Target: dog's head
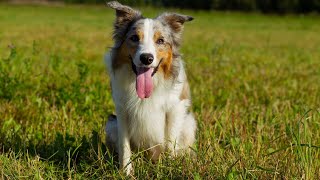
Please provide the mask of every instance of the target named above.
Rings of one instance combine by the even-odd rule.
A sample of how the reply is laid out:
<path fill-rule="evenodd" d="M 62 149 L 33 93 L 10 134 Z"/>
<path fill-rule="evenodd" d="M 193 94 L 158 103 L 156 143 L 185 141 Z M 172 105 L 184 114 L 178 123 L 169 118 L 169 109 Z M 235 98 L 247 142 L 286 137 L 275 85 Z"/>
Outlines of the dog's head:
<path fill-rule="evenodd" d="M 180 43 L 181 34 L 183 29 L 183 24 L 194 19 L 190 16 L 182 15 L 174 13 L 164 13 L 153 19 L 145 18 L 141 15 L 141 12 L 119 3 L 115 1 L 107 3 L 107 5 L 116 10 L 116 19 L 114 25 L 114 37 L 115 45 L 114 49 L 117 51 L 114 58 L 113 65 L 114 69 L 123 64 L 131 64 L 133 72 L 136 74 L 136 88 L 138 96 L 143 99 L 150 97 L 153 89 L 153 77 L 158 71 L 164 74 L 164 78 L 168 78 L 172 72 L 172 61 L 179 55 L 178 50 Z"/>

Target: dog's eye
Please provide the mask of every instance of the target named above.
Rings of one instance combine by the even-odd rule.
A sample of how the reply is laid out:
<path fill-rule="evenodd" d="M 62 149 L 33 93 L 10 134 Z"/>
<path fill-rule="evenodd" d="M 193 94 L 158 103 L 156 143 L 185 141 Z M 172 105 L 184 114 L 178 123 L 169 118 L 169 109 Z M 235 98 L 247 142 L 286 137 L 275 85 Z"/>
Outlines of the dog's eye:
<path fill-rule="evenodd" d="M 130 40 L 134 42 L 138 42 L 139 41 L 139 37 L 136 35 L 132 35 L 130 38 Z"/>
<path fill-rule="evenodd" d="M 163 44 L 164 43 L 164 39 L 163 38 L 159 38 L 156 42 L 158 44 Z"/>

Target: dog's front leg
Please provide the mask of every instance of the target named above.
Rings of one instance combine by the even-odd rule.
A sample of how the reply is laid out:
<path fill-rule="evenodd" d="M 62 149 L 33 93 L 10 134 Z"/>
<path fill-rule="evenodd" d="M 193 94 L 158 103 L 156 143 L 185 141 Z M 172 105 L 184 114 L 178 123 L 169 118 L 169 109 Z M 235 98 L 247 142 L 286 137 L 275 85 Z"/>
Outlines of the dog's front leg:
<path fill-rule="evenodd" d="M 167 112 L 166 121 L 166 127 L 167 133 L 166 131 L 167 143 L 167 147 L 170 152 L 175 156 L 177 153 L 178 148 L 179 150 L 179 140 L 181 135 L 181 131 L 184 119 L 183 120 L 184 116 L 186 110 L 184 105 L 182 102 L 180 103 L 172 108 L 171 108 L 169 112 Z"/>
<path fill-rule="evenodd" d="M 131 174 L 133 170 L 132 165 L 130 161 L 131 154 L 130 141 L 128 129 L 126 125 L 126 120 L 124 115 L 118 115 L 119 119 L 118 120 L 119 125 L 118 126 L 118 131 L 119 135 L 118 138 L 119 145 L 118 143 L 119 149 L 119 158 L 120 168 L 127 174 L 125 175 L 130 175 L 130 172 Z"/>

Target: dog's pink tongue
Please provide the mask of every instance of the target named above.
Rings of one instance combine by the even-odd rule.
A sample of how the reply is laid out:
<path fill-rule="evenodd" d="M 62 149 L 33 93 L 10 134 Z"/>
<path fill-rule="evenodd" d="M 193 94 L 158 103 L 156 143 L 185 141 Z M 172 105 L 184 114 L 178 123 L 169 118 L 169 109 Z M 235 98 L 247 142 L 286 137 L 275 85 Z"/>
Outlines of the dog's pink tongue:
<path fill-rule="evenodd" d="M 153 68 L 151 68 L 137 67 L 136 87 L 136 92 L 137 90 L 138 97 L 142 99 L 150 97 L 152 92 L 153 88 L 152 76 Z"/>

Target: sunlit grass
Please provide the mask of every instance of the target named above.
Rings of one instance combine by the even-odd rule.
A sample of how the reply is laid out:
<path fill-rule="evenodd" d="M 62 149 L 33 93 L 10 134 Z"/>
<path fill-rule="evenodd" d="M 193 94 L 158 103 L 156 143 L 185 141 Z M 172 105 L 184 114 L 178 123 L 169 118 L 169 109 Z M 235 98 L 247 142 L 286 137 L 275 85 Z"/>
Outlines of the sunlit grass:
<path fill-rule="evenodd" d="M 274 178 L 295 179 L 316 179 L 320 177 L 320 35 L 319 16 L 267 16 L 256 14 L 180 11 L 195 17 L 194 21 L 186 24 L 182 51 L 185 61 L 193 98 L 193 110 L 197 118 L 199 128 L 195 148 L 196 158 L 182 157 L 173 159 L 166 155 L 159 163 L 152 163 L 140 154 L 134 155 L 135 177 L 139 179 L 190 178 L 270 179 Z M 104 128 L 108 114 L 114 112 L 114 106 L 111 99 L 109 82 L 103 62 L 103 55 L 112 44 L 111 35 L 114 12 L 104 7 L 88 6 L 45 7 L 41 6 L 12 6 L 0 4 L 0 179 L 13 178 L 57 179 L 68 178 L 78 179 L 85 178 L 124 178 L 123 174 L 119 173 L 116 158 L 111 156 L 104 145 Z M 146 15 L 154 17 L 163 10 L 146 8 Z"/>

